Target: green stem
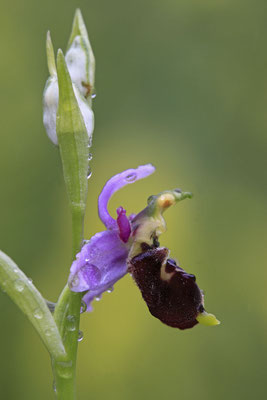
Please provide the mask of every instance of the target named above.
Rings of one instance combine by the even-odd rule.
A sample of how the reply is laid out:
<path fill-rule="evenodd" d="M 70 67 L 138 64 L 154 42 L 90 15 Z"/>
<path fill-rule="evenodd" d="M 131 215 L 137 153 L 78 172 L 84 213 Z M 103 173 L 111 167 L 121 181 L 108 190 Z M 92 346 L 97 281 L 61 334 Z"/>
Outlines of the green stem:
<path fill-rule="evenodd" d="M 66 352 L 66 357 L 62 362 L 62 359 L 58 360 L 56 359 L 52 360 L 55 390 L 58 400 L 74 400 L 76 397 L 76 365 L 80 316 L 81 302 L 83 294 L 71 292 L 67 284 L 60 296 L 55 310 L 54 317 L 60 333 Z M 73 253 L 72 251 L 73 260 L 81 247 L 83 239 L 84 210 L 82 209 L 73 208 L 72 219 Z"/>
<path fill-rule="evenodd" d="M 77 253 L 80 251 L 84 237 L 84 221 L 85 209 L 85 205 L 81 207 L 78 207 L 72 206 L 72 259 L 75 259 Z"/>

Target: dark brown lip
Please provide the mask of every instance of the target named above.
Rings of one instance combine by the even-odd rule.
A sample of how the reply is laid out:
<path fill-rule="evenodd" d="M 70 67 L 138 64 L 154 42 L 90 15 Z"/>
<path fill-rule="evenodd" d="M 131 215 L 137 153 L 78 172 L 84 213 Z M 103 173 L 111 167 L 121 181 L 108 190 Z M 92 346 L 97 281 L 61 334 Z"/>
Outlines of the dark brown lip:
<path fill-rule="evenodd" d="M 187 329 L 192 327 L 198 323 L 196 318 L 201 309 L 203 309 L 201 292 L 196 282 L 196 277 L 186 272 L 176 264 L 176 261 L 168 258 L 169 250 L 163 247 L 159 248 L 153 248 L 144 243 L 141 246 L 143 252 L 128 261 L 129 267 L 129 271 L 139 288 L 151 314 L 167 325 L 181 329 Z M 167 277 L 166 280 L 162 279 L 162 268 Z"/>

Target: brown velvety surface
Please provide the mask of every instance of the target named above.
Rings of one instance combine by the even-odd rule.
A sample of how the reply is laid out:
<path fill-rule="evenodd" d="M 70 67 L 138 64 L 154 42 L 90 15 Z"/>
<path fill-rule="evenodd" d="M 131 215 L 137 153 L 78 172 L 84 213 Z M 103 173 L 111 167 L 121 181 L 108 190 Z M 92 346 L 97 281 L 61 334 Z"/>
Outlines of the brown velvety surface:
<path fill-rule="evenodd" d="M 201 291 L 197 285 L 195 276 L 187 273 L 183 269 L 176 265 L 175 261 L 171 259 L 167 260 L 164 270 L 167 274 L 171 274 L 168 280 L 161 279 L 161 268 L 165 261 L 168 254 L 168 248 L 161 248 L 145 249 L 145 251 L 133 258 L 130 262 L 129 270 L 138 286 L 141 291 L 143 297 L 147 304 L 151 314 L 167 325 L 181 329 L 191 328 L 198 323 L 196 317 L 199 312 L 203 311 Z"/>

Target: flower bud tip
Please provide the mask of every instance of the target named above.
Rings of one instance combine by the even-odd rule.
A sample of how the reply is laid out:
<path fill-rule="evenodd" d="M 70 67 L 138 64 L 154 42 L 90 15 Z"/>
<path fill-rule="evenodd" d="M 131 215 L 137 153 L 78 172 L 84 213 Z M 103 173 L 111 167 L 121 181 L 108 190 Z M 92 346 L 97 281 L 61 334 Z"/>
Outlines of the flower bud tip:
<path fill-rule="evenodd" d="M 51 38 L 50 31 L 47 32 L 46 45 L 47 58 L 48 68 L 49 72 L 51 76 L 56 76 L 57 72 L 56 70 L 56 66 L 55 59 L 54 50 Z"/>

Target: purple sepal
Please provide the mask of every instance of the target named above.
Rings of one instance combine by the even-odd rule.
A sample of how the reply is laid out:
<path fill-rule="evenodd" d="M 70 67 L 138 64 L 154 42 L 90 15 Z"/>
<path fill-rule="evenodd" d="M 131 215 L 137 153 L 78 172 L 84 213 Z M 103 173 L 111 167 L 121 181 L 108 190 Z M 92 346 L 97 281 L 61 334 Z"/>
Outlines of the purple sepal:
<path fill-rule="evenodd" d="M 77 292 L 81 292 L 89 290 L 91 294 L 89 296 L 85 295 L 85 300 L 90 297 L 90 301 L 85 303 L 89 306 L 89 302 L 96 296 L 100 296 L 104 292 L 118 280 L 126 274 L 127 270 L 126 261 L 129 249 L 126 244 L 123 243 L 119 237 L 118 232 L 114 231 L 105 231 L 96 234 L 91 238 L 89 242 L 82 247 L 81 252 L 77 254 L 76 259 L 72 265 L 69 280 L 69 285 L 72 291 Z"/>
<path fill-rule="evenodd" d="M 135 169 L 129 169 L 112 177 L 108 181 L 103 188 L 98 200 L 98 210 L 99 216 L 102 221 L 107 228 L 108 229 L 117 229 L 117 222 L 110 215 L 107 208 L 108 203 L 112 195 L 117 191 L 123 187 L 127 185 L 135 182 L 140 179 L 147 177 L 155 171 L 155 167 L 150 164 L 139 166 L 139 167 Z"/>

